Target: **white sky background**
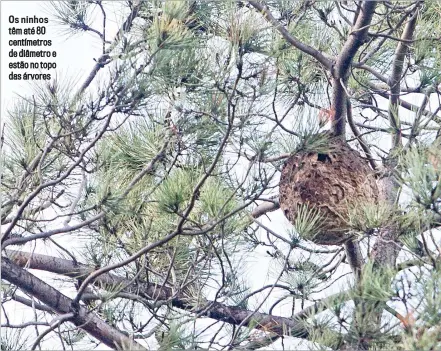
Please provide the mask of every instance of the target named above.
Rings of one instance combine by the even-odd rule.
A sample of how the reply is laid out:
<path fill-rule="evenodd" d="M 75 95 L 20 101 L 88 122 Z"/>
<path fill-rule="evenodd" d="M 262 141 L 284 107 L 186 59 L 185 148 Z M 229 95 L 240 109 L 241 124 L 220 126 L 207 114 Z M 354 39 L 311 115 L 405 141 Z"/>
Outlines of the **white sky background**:
<path fill-rule="evenodd" d="M 67 81 L 74 82 L 78 86 L 83 82 L 95 64 L 94 58 L 101 56 L 102 48 L 100 40 L 88 33 L 68 34 L 63 31 L 65 27 L 60 26 L 50 14 L 50 1 L 1 1 L 1 112 L 1 121 L 8 129 L 8 122 L 7 113 L 22 96 L 31 96 L 35 85 L 23 80 L 17 81 L 12 81 L 8 79 L 10 71 L 8 63 L 23 60 L 27 62 L 35 61 L 56 62 L 58 68 L 49 71 L 43 70 L 42 73 L 50 73 L 52 77 L 57 76 L 63 84 Z M 52 40 L 52 47 L 13 47 L 17 50 L 22 48 L 32 50 L 57 50 L 57 58 L 10 58 L 8 54 L 11 48 L 8 44 L 9 40 L 24 39 L 42 39 Z M 43 24 L 47 30 L 46 35 L 25 36 L 9 35 L 9 27 L 25 28 L 35 26 L 35 24 L 10 24 L 8 19 L 11 14 L 17 17 L 33 16 L 49 18 L 49 24 Z M 30 309 L 18 303 L 8 303 L 9 306 L 13 306 L 13 313 L 9 314 L 11 324 L 19 324 L 27 313 L 26 320 L 29 320 Z M 110 38 L 114 36 L 121 21 L 121 12 L 108 12 L 107 32 Z M 26 245 L 21 248 L 27 251 L 34 250 L 41 253 L 57 255 L 57 252 L 48 252 L 46 245 L 33 246 Z M 73 243 L 69 235 L 61 235 L 56 238 L 57 242 L 74 251 Z M 43 349 L 50 349 L 59 348 L 59 341 L 55 347 L 53 339 L 46 338 L 41 344 Z M 42 279 L 53 277 L 53 275 L 39 271 L 31 272 Z M 27 328 L 26 332 L 32 343 L 36 336 L 33 328 Z M 41 73 L 37 70 L 14 70 L 15 73 Z M 68 294 L 67 289 L 62 289 L 63 293 L 71 297 L 75 297 L 75 290 Z M 102 345 L 99 349 L 108 350 L 108 346 Z M 117 9 L 119 5 L 116 1 L 113 6 Z M 33 83 L 42 84 L 46 81 L 38 81 Z M 48 327 L 39 327 L 40 332 Z M 79 242 L 74 243 L 78 246 Z"/>
<path fill-rule="evenodd" d="M 53 76 L 58 75 L 61 81 L 72 80 L 78 84 L 82 83 L 96 62 L 92 59 L 100 57 L 102 46 L 101 42 L 97 37 L 87 33 L 81 33 L 74 35 L 64 33 L 61 28 L 48 13 L 49 1 L 1 1 L 1 113 L 2 123 L 6 123 L 7 129 L 7 110 L 13 107 L 15 102 L 21 98 L 16 95 L 28 95 L 32 93 L 32 87 L 28 81 L 9 81 L 8 76 L 11 70 L 7 67 L 10 61 L 24 60 L 28 62 L 40 59 L 22 58 L 9 58 L 8 54 L 10 49 L 8 43 L 9 39 L 21 39 L 25 36 L 9 35 L 7 30 L 11 25 L 8 20 L 8 16 L 22 17 L 26 16 L 49 17 L 49 24 L 45 25 L 48 33 L 44 36 L 26 36 L 29 40 L 35 38 L 52 40 L 52 45 L 48 50 L 57 50 L 57 58 L 42 59 L 46 62 L 57 62 L 57 69 L 48 72 Z M 269 272 L 274 264 L 273 260 L 265 253 L 266 248 L 260 247 L 256 253 L 246 257 L 247 263 L 244 268 L 251 291 L 273 282 L 273 278 L 268 276 Z M 291 226 L 280 211 L 271 214 L 271 221 L 264 218 L 259 219 L 262 223 L 279 233 L 286 232 Z M 122 19 L 121 12 L 117 11 L 119 1 L 115 1 L 115 12 L 108 11 L 107 38 L 111 39 L 117 31 Z M 29 313 L 29 308 L 25 308 L 16 303 L 16 321 L 11 320 L 12 323 L 19 323 L 23 312 Z M 292 310 L 282 303 L 274 313 L 289 316 Z M 60 235 L 55 239 L 62 244 L 68 242 L 69 237 Z M 420 101 L 420 97 L 407 97 L 405 99 L 415 104 Z M 51 348 L 51 339 L 42 343 L 44 349 Z M 43 247 L 38 247 L 36 252 L 51 254 Z M 31 336 L 30 340 L 35 339 L 35 332 L 32 328 L 28 328 Z M 34 271 L 38 277 L 51 276 L 43 273 Z M 14 25 L 22 29 L 33 24 L 26 25 Z M 347 285 L 347 279 L 343 278 L 340 284 Z M 434 110 L 436 106 L 435 100 L 430 108 Z M 96 23 L 96 28 L 100 30 L 100 23 Z M 406 111 L 406 119 L 412 115 Z M 29 245 L 23 248 L 27 251 L 31 248 Z M 280 348 L 280 344 L 276 342 L 275 347 Z M 26 70 L 13 70 L 22 73 Z M 261 307 L 270 307 L 267 303 Z M 290 345 L 285 341 L 285 348 Z M 108 349 L 105 345 L 100 349 Z M 70 250 L 73 246 L 66 245 Z M 260 294 L 259 303 L 263 296 Z M 96 21 L 100 21 L 99 15 Z M 32 49 L 30 46 L 24 49 Z M 40 48 L 45 50 L 45 46 Z M 44 330 L 46 326 L 39 330 Z"/>
<path fill-rule="evenodd" d="M 49 71 L 43 70 L 41 73 L 50 73 L 53 78 L 56 74 L 61 82 L 73 81 L 79 85 L 85 80 L 95 63 L 94 58 L 98 58 L 102 51 L 101 41 L 95 36 L 89 33 L 67 34 L 62 30 L 66 28 L 59 25 L 50 14 L 49 9 L 50 5 L 49 1 L 1 1 L 1 119 L 8 129 L 7 111 L 12 108 L 16 102 L 20 101 L 21 96 L 30 96 L 35 86 L 28 81 L 21 80 L 13 81 L 8 79 L 10 71 L 8 63 L 22 60 L 28 62 L 35 61 L 56 62 L 58 68 Z M 267 275 L 272 261 L 262 250 L 261 254 L 251 255 L 244 258 L 247 262 L 244 269 L 251 291 L 270 283 L 273 279 Z M 15 51 L 22 48 L 32 50 L 57 50 L 57 58 L 10 58 L 8 54 L 11 48 L 8 44 L 9 40 L 24 39 L 52 39 L 52 47 L 14 47 Z M 47 33 L 43 36 L 31 36 L 9 35 L 9 27 L 25 28 L 35 26 L 35 24 L 10 24 L 8 19 L 11 14 L 17 17 L 33 16 L 49 18 L 49 24 L 43 24 L 47 29 Z M 29 321 L 29 308 L 17 303 L 11 303 L 7 304 L 9 312 L 12 308 L 14 312 L 9 314 L 11 324 L 18 324 L 25 319 Z M 120 1 L 115 1 L 115 14 L 108 10 L 107 38 L 111 39 L 117 31 L 122 19 L 121 12 L 117 11 Z M 80 249 L 81 243 L 77 241 L 73 243 L 68 234 L 56 235 L 56 241 L 70 250 L 75 252 L 75 246 Z M 28 245 L 18 248 L 28 251 L 57 255 L 57 252 L 50 252 L 47 246 L 39 243 L 37 247 Z M 272 216 L 273 221 L 267 224 L 274 228 L 274 223 L 285 223 L 288 228 L 289 223 L 282 214 L 278 213 Z M 33 274 L 53 284 L 50 280 L 54 275 L 39 271 L 32 270 Z M 45 338 L 41 345 L 43 349 L 55 348 L 54 339 Z M 28 327 L 26 333 L 32 342 L 36 337 L 34 328 Z M 60 290 L 68 296 L 75 297 L 75 291 L 64 288 Z M 92 27 L 101 28 L 101 19 L 98 14 Z M 35 70 L 21 70 L 13 69 L 14 73 L 39 73 Z M 99 349 L 108 350 L 107 346 L 103 345 Z M 48 327 L 39 327 L 40 333 Z M 290 344 L 285 340 L 285 348 Z M 207 318 L 205 322 L 212 323 Z M 45 81 L 38 81 L 41 85 Z M 150 347 L 156 347 L 150 343 Z"/>

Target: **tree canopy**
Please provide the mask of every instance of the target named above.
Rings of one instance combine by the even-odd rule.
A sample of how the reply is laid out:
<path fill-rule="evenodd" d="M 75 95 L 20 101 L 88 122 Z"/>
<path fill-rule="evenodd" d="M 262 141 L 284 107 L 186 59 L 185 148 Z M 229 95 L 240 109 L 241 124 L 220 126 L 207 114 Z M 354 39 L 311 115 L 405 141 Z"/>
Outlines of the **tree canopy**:
<path fill-rule="evenodd" d="M 49 348 L 93 349 L 101 344 L 113 349 L 248 349 L 428 350 L 441 348 L 441 237 L 441 2 L 429 1 L 289 1 L 130 0 L 118 2 L 119 29 L 113 38 L 108 33 L 112 2 L 94 0 L 53 2 L 51 15 L 67 33 L 95 37 L 103 48 L 88 75 L 77 85 L 64 78 L 37 85 L 31 96 L 23 96 L 6 118 L 2 139 L 1 226 L 2 230 L 2 350 Z M 288 222 L 280 208 L 278 180 L 291 155 L 322 155 L 325 163 L 334 138 L 359 153 L 379 189 L 374 197 L 359 191 L 341 218 L 347 238 L 335 245 L 321 245 L 313 240 L 326 219 L 317 207 L 298 207 Z M 17 307 L 29 311 L 19 325 L 12 318 Z M 317 195 L 336 185 L 329 180 L 317 183 Z M 353 151 L 340 151 L 343 159 Z"/>

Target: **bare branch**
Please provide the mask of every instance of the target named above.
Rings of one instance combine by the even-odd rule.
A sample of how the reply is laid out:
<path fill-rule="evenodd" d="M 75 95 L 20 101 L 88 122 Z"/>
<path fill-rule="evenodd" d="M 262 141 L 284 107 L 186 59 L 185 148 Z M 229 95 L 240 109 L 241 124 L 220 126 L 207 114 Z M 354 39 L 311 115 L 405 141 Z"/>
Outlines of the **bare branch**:
<path fill-rule="evenodd" d="M 398 101 L 399 106 L 404 108 L 410 111 L 416 111 L 420 110 L 420 106 L 410 103 L 404 100 L 399 98 Z M 372 84 L 368 84 L 373 90 L 374 88 L 374 93 L 377 94 L 386 99 L 390 99 L 390 93 L 384 90 L 380 90 L 378 87 Z M 437 116 L 441 117 L 440 115 L 436 114 L 435 115 L 432 111 L 425 109 L 420 112 L 424 116 L 428 116 L 430 117 Z"/>
<path fill-rule="evenodd" d="M 133 6 L 131 11 L 127 18 L 118 32 L 114 39 L 112 44 L 96 61 L 96 63 L 86 79 L 76 94 L 77 98 L 82 95 L 94 79 L 100 70 L 102 68 L 106 65 L 111 62 L 110 53 L 119 42 L 125 33 L 129 32 L 132 27 L 134 19 L 138 16 L 139 10 L 140 10 L 141 2 L 137 1 L 137 4 Z"/>
<path fill-rule="evenodd" d="M 104 217 L 104 213 L 102 212 L 87 220 L 71 226 L 68 225 L 60 228 L 24 237 L 13 238 L 5 240 L 3 244 L 2 243 L 2 248 L 12 245 L 24 244 L 24 243 L 35 240 L 40 239 L 48 238 L 54 235 L 58 234 L 62 234 L 72 232 L 87 226 Z"/>
<path fill-rule="evenodd" d="M 371 67 L 365 64 L 353 63 L 353 67 L 361 69 L 366 71 L 370 73 L 378 79 L 384 83 L 388 83 L 388 79 L 383 75 Z"/>
<path fill-rule="evenodd" d="M 47 326 L 50 324 L 46 322 L 37 322 L 33 321 L 35 322 L 29 322 L 18 324 L 8 324 L 10 323 L 3 324 L 2 323 L 1 328 L 9 328 L 20 329 L 25 328 L 31 326 L 33 327 L 38 326 Z"/>
<path fill-rule="evenodd" d="M 305 53 L 311 56 L 324 66 L 328 71 L 331 71 L 333 64 L 333 60 L 327 57 L 320 51 L 308 45 L 303 43 L 291 35 L 287 29 L 276 19 L 269 10 L 268 6 L 262 3 L 255 1 L 248 1 L 250 5 L 263 14 L 266 20 L 272 24 L 290 44 Z"/>
<path fill-rule="evenodd" d="M 404 41 L 399 42 L 396 49 L 392 66 L 392 72 L 388 83 L 390 87 L 389 110 L 389 122 L 394 130 L 393 135 L 393 146 L 398 147 L 401 143 L 401 130 L 398 112 L 398 106 L 400 90 L 400 83 L 401 83 L 405 57 L 409 49 L 409 45 L 406 41 L 411 40 L 416 26 L 418 16 L 418 9 L 417 7 L 411 19 L 406 24 L 401 37 Z"/>
<path fill-rule="evenodd" d="M 1 268 L 1 277 L 25 292 L 35 297 L 51 308 L 56 313 L 63 315 L 73 312 L 74 316 L 70 321 L 90 334 L 111 348 L 120 348 L 122 344 L 132 349 L 145 350 L 143 347 L 124 334 L 104 322 L 94 314 L 87 311 L 87 309 L 80 305 L 74 306 L 73 301 L 52 287 L 30 273 L 13 263 L 7 257 L 2 257 Z"/>
<path fill-rule="evenodd" d="M 18 295 L 15 292 L 11 297 L 11 299 L 20 303 L 21 303 L 26 306 L 37 309 L 41 311 L 52 313 L 54 313 L 52 310 L 45 305 L 38 303 L 35 302 L 31 300 Z"/>
<path fill-rule="evenodd" d="M 276 210 L 280 208 L 280 205 L 278 199 L 276 199 L 270 202 L 264 202 L 252 210 L 251 215 L 253 218 L 257 218 L 269 212 L 275 211 Z"/>
<path fill-rule="evenodd" d="M 354 122 L 352 114 L 352 108 L 349 99 L 347 101 L 347 115 L 348 123 L 355 137 L 356 137 L 360 144 L 371 166 L 374 170 L 375 170 L 379 169 L 374 159 L 371 151 L 368 145 L 358 130 Z"/>
<path fill-rule="evenodd" d="M 346 84 L 349 74 L 352 61 L 357 51 L 365 42 L 370 24 L 372 20 L 377 1 L 364 1 L 360 7 L 360 12 L 350 34 L 337 58 L 336 63 L 332 70 L 333 82 L 333 88 L 332 107 L 335 111 L 335 115 L 332 121 L 332 129 L 335 135 L 344 136 L 345 135 L 346 113 L 347 108 L 346 103 L 347 98 L 344 84 Z"/>
<path fill-rule="evenodd" d="M 43 339 L 44 337 L 57 328 L 64 322 L 71 320 L 75 315 L 75 313 L 71 312 L 64 315 L 59 316 L 53 321 L 51 321 L 49 328 L 47 328 L 44 332 L 39 335 L 33 344 L 31 348 L 32 351 L 35 350 L 40 343 Z"/>
<path fill-rule="evenodd" d="M 270 331 L 280 336 L 285 335 L 289 335 L 300 338 L 308 338 L 309 334 L 306 327 L 305 323 L 289 318 L 281 317 L 249 310 L 234 306 L 228 306 L 218 302 L 205 300 L 201 305 L 196 304 L 183 293 L 174 293 L 172 288 L 157 284 L 147 282 L 134 284 L 128 279 L 106 273 L 97 276 L 94 282 L 98 287 L 109 290 L 123 287 L 122 292 L 135 293 L 146 299 L 161 301 L 170 301 L 171 305 L 178 308 L 193 312 L 202 316 L 208 316 L 214 319 L 236 325 L 250 326 L 267 331 Z M 42 270 L 78 279 L 84 278 L 96 270 L 93 267 L 63 259 L 40 254 L 32 254 L 21 251 L 6 250 L 8 257 L 20 266 L 27 266 L 32 269 Z M 252 313 L 252 320 L 247 320 Z"/>

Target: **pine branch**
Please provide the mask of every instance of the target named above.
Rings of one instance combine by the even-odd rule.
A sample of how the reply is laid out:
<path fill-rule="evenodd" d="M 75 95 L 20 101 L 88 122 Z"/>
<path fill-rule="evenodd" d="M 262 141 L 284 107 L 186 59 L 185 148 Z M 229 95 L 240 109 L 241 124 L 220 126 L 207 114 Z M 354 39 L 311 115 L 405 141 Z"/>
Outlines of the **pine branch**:
<path fill-rule="evenodd" d="M 372 152 L 363 137 L 360 133 L 354 122 L 353 116 L 352 113 L 352 107 L 350 102 L 348 98 L 347 101 L 347 115 L 348 123 L 355 137 L 356 137 L 360 144 L 373 170 L 378 170 L 378 167 L 373 157 Z"/>
<path fill-rule="evenodd" d="M 270 202 L 264 202 L 261 204 L 259 204 L 256 208 L 255 207 L 251 213 L 252 218 L 257 218 L 269 212 L 275 211 L 276 210 L 280 208 L 279 199 L 275 199 Z"/>
<path fill-rule="evenodd" d="M 279 336 L 288 335 L 299 338 L 306 339 L 310 336 L 306 323 L 301 321 L 301 317 L 293 319 L 253 311 L 234 306 L 230 306 L 214 301 L 205 301 L 203 305 L 196 305 L 183 293 L 174 293 L 172 288 L 158 284 L 151 283 L 147 282 L 139 284 L 133 284 L 130 279 L 123 278 L 113 274 L 105 273 L 96 278 L 94 282 L 99 288 L 113 290 L 122 288 L 122 292 L 137 294 L 146 299 L 158 301 L 169 301 L 172 306 L 204 316 L 234 325 L 253 326 L 254 328 L 273 333 Z M 21 251 L 6 250 L 8 257 L 16 264 L 20 266 L 54 273 L 77 279 L 84 278 L 96 270 L 94 268 L 83 264 L 60 258 L 39 254 L 33 254 Z M 243 322 L 248 319 L 250 315 L 254 316 L 244 324 Z"/>
<path fill-rule="evenodd" d="M 404 100 L 399 98 L 397 101 L 398 105 L 410 111 L 417 111 L 421 108 L 419 106 L 408 102 Z M 373 93 L 377 94 L 386 99 L 390 99 L 391 94 L 384 89 L 385 90 L 380 90 L 379 87 L 372 83 L 369 83 L 369 88 L 373 89 Z M 433 116 L 437 116 L 440 118 L 436 121 L 441 122 L 441 116 L 437 114 L 434 114 L 432 111 L 425 109 L 420 113 L 424 116 L 433 117 Z M 403 90 L 401 91 L 405 91 L 407 90 Z"/>
<path fill-rule="evenodd" d="M 114 349 L 121 348 L 121 346 L 130 347 L 131 349 L 146 350 L 142 346 L 138 344 L 121 332 L 102 321 L 99 317 L 94 314 L 89 312 L 85 307 L 79 305 L 75 306 L 72 305 L 73 300 L 62 294 L 57 290 L 15 264 L 5 257 L 2 257 L 1 268 L 1 278 L 15 285 L 21 290 L 35 297 L 60 315 L 65 315 L 72 313 L 69 321 L 81 328 L 106 345 Z"/>
<path fill-rule="evenodd" d="M 345 243 L 345 249 L 347 260 L 350 266 L 357 281 L 359 281 L 361 277 L 361 272 L 364 262 L 361 252 L 360 248 L 359 243 L 352 240 L 350 240 Z"/>
<path fill-rule="evenodd" d="M 20 296 L 15 293 L 13 293 L 11 297 L 11 299 L 24 305 L 29 307 L 34 308 L 38 310 L 50 313 L 54 313 L 50 308 L 43 304 L 37 303 L 31 300 Z"/>
<path fill-rule="evenodd" d="M 332 69 L 333 63 L 332 59 L 326 57 L 323 53 L 316 49 L 300 41 L 290 34 L 288 30 L 273 16 L 268 7 L 265 3 L 261 3 L 257 1 L 248 1 L 249 4 L 264 15 L 265 19 L 274 26 L 288 43 L 305 53 L 311 56 L 324 66 L 329 72 Z"/>
<path fill-rule="evenodd" d="M 393 147 L 397 147 L 401 145 L 401 129 L 398 112 L 398 107 L 400 91 L 400 85 L 402 78 L 404 63 L 406 55 L 409 49 L 409 44 L 406 42 L 412 39 L 416 26 L 418 15 L 418 7 L 417 7 L 412 17 L 406 24 L 401 37 L 404 41 L 399 42 L 396 48 L 392 67 L 392 71 L 388 83 L 390 87 L 389 110 L 389 122 L 394 130 L 393 135 Z"/>
<path fill-rule="evenodd" d="M 77 98 L 83 94 L 86 89 L 87 89 L 98 73 L 103 67 L 111 62 L 110 54 L 111 52 L 121 40 L 123 36 L 131 30 L 134 21 L 138 15 L 141 5 L 141 1 L 136 1 L 136 4 L 132 8 L 130 13 L 127 17 L 122 26 L 115 37 L 112 44 L 96 61 L 96 63 L 86 79 L 76 94 Z"/>

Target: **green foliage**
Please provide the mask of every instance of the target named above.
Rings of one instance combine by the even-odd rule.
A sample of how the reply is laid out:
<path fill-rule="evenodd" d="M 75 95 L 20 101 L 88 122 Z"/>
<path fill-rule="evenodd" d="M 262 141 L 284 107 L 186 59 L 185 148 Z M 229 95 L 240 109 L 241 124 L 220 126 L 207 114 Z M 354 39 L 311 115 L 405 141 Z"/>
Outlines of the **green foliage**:
<path fill-rule="evenodd" d="M 77 82 L 62 84 L 56 80 L 36 87 L 33 98 L 21 100 L 8 116 L 2 159 L 2 220 L 11 227 L 11 238 L 57 232 L 45 240 L 32 240 L 36 250 L 59 250 L 66 259 L 78 254 L 62 241 L 78 243 L 79 261 L 96 268 L 123 262 L 141 249 L 145 253 L 109 273 L 125 279 L 123 284 L 90 286 L 104 298 L 93 310 L 109 325 L 139 337 L 142 342 L 154 336 L 162 350 L 204 348 L 232 349 L 252 344 L 259 321 L 245 310 L 260 306 L 259 312 L 285 316 L 316 303 L 319 309 L 299 319 L 299 336 L 308 340 L 307 348 L 355 349 L 364 336 L 371 349 L 402 347 L 409 349 L 439 348 L 440 299 L 437 252 L 424 253 L 416 238 L 439 223 L 441 188 L 441 146 L 434 138 L 439 131 L 439 117 L 413 107 L 416 118 L 403 119 L 405 105 L 389 107 L 380 97 L 389 94 L 388 82 L 398 46 L 405 42 L 409 50 L 395 68 L 403 66 L 400 99 L 407 99 L 406 91 L 439 95 L 440 69 L 440 5 L 436 2 L 422 4 L 413 41 L 398 40 L 412 16 L 413 3 L 378 2 L 367 34 L 342 76 L 338 70 L 343 44 L 358 41 L 354 14 L 364 15 L 354 2 L 276 0 L 260 2 L 273 16 L 266 16 L 247 1 L 150 1 L 119 2 L 112 16 L 107 2 L 75 1 L 53 4 L 57 20 L 68 26 L 71 33 L 84 31 L 96 36 L 108 58 L 90 76 L 95 84 L 76 91 Z M 330 133 L 324 130 L 332 122 L 334 98 L 350 99 L 354 124 L 346 129 L 349 140 L 358 129 L 378 164 L 392 165 L 403 191 L 410 190 L 412 198 L 404 205 L 403 195 L 395 204 L 354 202 L 349 205 L 348 226 L 359 236 L 364 257 L 370 257 L 371 243 L 384 227 L 397 228 L 396 237 L 407 249 L 404 254 L 421 266 L 418 272 L 411 267 L 399 272 L 367 262 L 354 282 L 347 282 L 349 257 L 343 258 L 343 247 L 326 247 L 305 243 L 323 231 L 326 218 L 317 208 L 302 204 L 292 227 L 279 235 L 278 212 L 261 218 L 268 230 L 258 230 L 249 208 L 265 199 L 275 200 L 283 160 L 292 152 L 323 153 L 334 152 Z M 248 280 L 251 257 L 260 265 L 263 250 L 275 260 L 271 278 L 261 290 Z M 415 309 L 416 324 L 404 332 L 392 313 L 386 323 L 380 318 L 391 302 Z M 386 142 L 393 133 L 388 114 L 400 128 L 403 145 L 389 152 Z M 85 339 L 86 332 L 75 330 L 67 343 L 74 348 Z M 113 41 L 104 22 L 115 20 L 121 27 Z M 149 297 L 142 289 L 148 282 L 161 295 L 161 300 Z M 317 49 L 330 63 L 320 63 L 310 53 Z M 348 289 L 333 300 L 325 297 L 330 291 Z M 1 350 L 9 350 L 14 343 L 4 337 Z M 337 96 L 338 84 L 345 84 L 345 95 Z M 433 96 L 428 96 L 426 109 L 433 108 Z M 117 296 L 125 286 L 132 293 Z M 245 315 L 252 320 L 238 327 Z M 67 234 L 58 242 L 56 234 Z"/>
<path fill-rule="evenodd" d="M 156 199 L 158 203 L 159 209 L 167 213 L 178 213 L 184 210 L 193 193 L 193 190 L 197 182 L 198 176 L 197 170 L 189 169 L 177 169 L 166 178 L 159 187 L 157 192 Z"/>
<path fill-rule="evenodd" d="M 436 207 L 436 203 L 439 199 L 441 195 L 441 152 L 439 148 L 439 143 L 435 142 L 432 146 L 423 146 L 411 149 L 401 156 L 401 165 L 403 170 L 402 177 L 402 182 L 411 189 L 414 196 L 415 201 L 428 209 Z"/>
<path fill-rule="evenodd" d="M 349 227 L 362 233 L 367 233 L 392 223 L 397 220 L 396 210 L 391 205 L 384 201 L 373 203 L 368 203 L 365 201 L 352 201 L 350 205 L 347 206 L 348 211 L 347 222 Z"/>
<path fill-rule="evenodd" d="M 332 315 L 328 314 L 321 314 L 320 316 L 316 316 L 313 320 L 312 324 L 309 328 L 311 335 L 311 340 L 316 344 L 310 349 L 317 350 L 326 350 L 329 348 L 336 349 L 341 342 L 341 335 L 335 332 L 335 328 L 338 327 Z"/>
<path fill-rule="evenodd" d="M 414 334 L 408 335 L 404 335 L 403 340 L 401 344 L 403 350 L 409 350 L 413 351 L 424 350 L 434 350 L 439 349 L 441 343 L 437 340 L 438 330 L 434 330 L 428 332 L 424 331 L 419 335 Z"/>
<path fill-rule="evenodd" d="M 311 131 L 307 131 L 302 137 L 301 142 L 298 147 L 299 152 L 300 151 L 316 153 L 323 153 L 325 154 L 333 151 L 334 149 L 330 143 L 330 136 L 326 133 L 319 133 L 315 134 Z"/>
<path fill-rule="evenodd" d="M 429 325 L 434 327 L 439 325 L 441 321 L 441 315 L 438 313 L 441 309 L 441 273 L 439 268 L 431 273 L 427 278 L 423 278 L 421 283 L 423 290 L 423 296 L 424 298 L 422 302 L 423 311 L 420 317 L 423 322 Z"/>
<path fill-rule="evenodd" d="M 151 49 L 154 54 L 153 65 L 151 66 L 152 82 L 156 93 L 161 94 L 173 87 L 185 86 L 190 90 L 200 86 L 204 78 L 204 73 L 207 70 L 208 56 L 202 45 L 206 45 L 207 38 L 203 38 L 195 34 L 188 26 L 189 22 L 194 23 L 194 19 L 189 7 L 189 1 L 168 1 L 160 3 L 163 8 L 156 10 L 162 12 L 162 16 L 153 16 L 153 24 L 146 27 L 145 32 L 146 39 L 150 44 Z"/>
<path fill-rule="evenodd" d="M 137 120 L 126 124 L 108 138 L 104 139 L 96 153 L 103 161 L 105 168 L 108 177 L 113 177 L 112 182 L 117 182 L 120 184 L 128 184 L 132 178 L 146 166 L 158 153 L 167 134 L 156 123 L 146 118 Z"/>
<path fill-rule="evenodd" d="M 419 287 L 418 296 L 421 300 L 417 311 L 410 312 L 414 321 L 411 326 L 411 330 L 403 336 L 401 343 L 403 349 L 407 350 L 438 349 L 440 346 L 439 331 L 440 333 L 439 325 L 441 318 L 439 312 L 441 308 L 441 296 L 440 291 L 441 275 L 439 269 L 436 269 L 423 275 L 418 285 Z"/>
<path fill-rule="evenodd" d="M 150 29 L 149 37 L 153 40 L 152 44 L 154 49 L 168 49 L 170 50 L 188 47 L 193 37 L 191 32 L 186 27 L 183 22 L 186 16 L 187 10 L 187 3 L 183 1 L 169 1 L 163 3 L 163 13 L 160 17 L 156 16 L 153 21 L 153 24 Z"/>
<path fill-rule="evenodd" d="M 129 196 L 122 197 L 134 178 L 146 169 L 159 152 L 164 140 L 165 132 L 154 123 L 146 119 L 127 124 L 109 137 L 102 139 L 96 151 L 96 158 L 102 166 L 96 176 L 85 190 L 86 196 L 83 206 L 104 206 L 107 210 L 116 215 L 113 219 L 128 224 L 132 222 L 134 218 L 140 218 L 146 214 L 151 213 L 140 199 L 146 199 L 152 192 L 151 188 L 155 183 L 155 167 L 145 174 L 132 188 Z M 115 188 L 115 184 L 120 185 Z"/>
<path fill-rule="evenodd" d="M 11 161 L 16 165 L 18 164 L 27 165 L 35 158 L 39 151 L 39 147 L 45 146 L 46 136 L 42 119 L 36 111 L 37 107 L 30 102 L 25 100 L 22 100 L 14 106 L 14 109 L 9 114 L 9 120 L 11 124 L 11 128 L 6 130 L 9 149 L 8 156 L 11 157 Z"/>
<path fill-rule="evenodd" d="M 400 242 L 408 249 L 412 252 L 420 256 L 421 255 L 423 254 L 420 247 L 419 242 L 416 236 L 420 233 L 420 231 L 417 231 L 413 232 L 408 232 L 400 236 Z"/>
<path fill-rule="evenodd" d="M 52 4 L 53 13 L 60 24 L 67 25 L 75 32 L 85 31 L 85 25 L 90 23 L 89 21 L 91 4 L 84 1 L 70 1 L 68 2 L 61 2 Z"/>
<path fill-rule="evenodd" d="M 176 320 L 170 324 L 170 326 L 167 331 L 159 330 L 156 334 L 156 338 L 160 345 L 159 350 L 187 349 L 187 347 L 191 346 L 191 336 L 186 333 L 185 329 L 185 325 L 178 320 Z"/>
<path fill-rule="evenodd" d="M 311 269 L 311 266 L 307 267 L 302 267 L 300 262 L 297 267 L 297 262 L 293 264 L 295 268 L 287 271 L 279 280 L 288 286 L 289 286 L 291 290 L 302 296 L 309 297 L 319 285 L 322 281 L 323 275 L 318 275 L 318 265 L 315 269 Z M 277 271 L 283 264 L 279 259 L 279 265 L 272 270 L 272 276 L 277 276 Z"/>
<path fill-rule="evenodd" d="M 361 273 L 362 279 L 361 281 L 351 295 L 357 300 L 360 298 L 364 301 L 369 301 L 377 303 L 388 301 L 394 294 L 391 284 L 393 278 L 395 274 L 393 270 L 383 267 L 379 269 L 375 269 L 372 261 L 368 261 L 364 266 Z"/>
<path fill-rule="evenodd" d="M 209 218 L 218 218 L 223 216 L 229 213 L 234 209 L 236 204 L 234 196 L 228 188 L 218 180 L 213 178 L 209 178 L 205 184 L 200 194 L 199 198 L 201 211 L 206 213 Z"/>
<path fill-rule="evenodd" d="M 358 71 L 351 75 L 351 76 L 348 81 L 348 88 L 352 90 L 355 93 L 360 95 L 361 90 L 362 91 L 366 91 L 366 85 L 369 84 L 369 83 L 372 78 L 370 74 L 366 71 Z"/>
<path fill-rule="evenodd" d="M 297 215 L 294 222 L 294 228 L 300 237 L 307 240 L 311 240 L 322 230 L 323 226 L 324 217 L 321 212 L 317 209 L 306 204 L 301 204 L 297 211 Z"/>
<path fill-rule="evenodd" d="M 262 53 L 266 54 L 268 50 L 269 39 L 270 39 L 268 31 L 264 29 L 265 25 L 261 17 L 254 13 L 248 13 L 245 15 L 241 10 L 233 11 L 232 14 L 233 15 L 231 25 L 227 30 L 227 37 L 232 45 L 237 47 L 240 53 L 246 54 L 249 53 Z"/>
<path fill-rule="evenodd" d="M 307 93 L 312 93 L 315 102 L 321 102 L 321 93 L 323 93 L 323 85 L 326 80 L 323 70 L 319 69 L 314 63 L 312 59 L 302 53 L 292 49 L 282 50 L 276 46 L 275 50 L 278 54 L 276 64 L 280 71 L 279 73 L 283 90 L 288 96 L 298 92 Z"/>
<path fill-rule="evenodd" d="M 276 149 L 281 153 L 311 152 L 324 153 L 328 153 L 333 150 L 332 146 L 330 144 L 330 135 L 326 132 L 320 132 L 321 125 L 316 113 L 309 109 L 300 108 L 295 110 L 296 118 L 291 128 L 296 131 L 295 135 L 291 134 L 287 135 L 283 134 L 279 137 L 275 135 L 273 142 L 275 145 L 271 146 Z"/>

